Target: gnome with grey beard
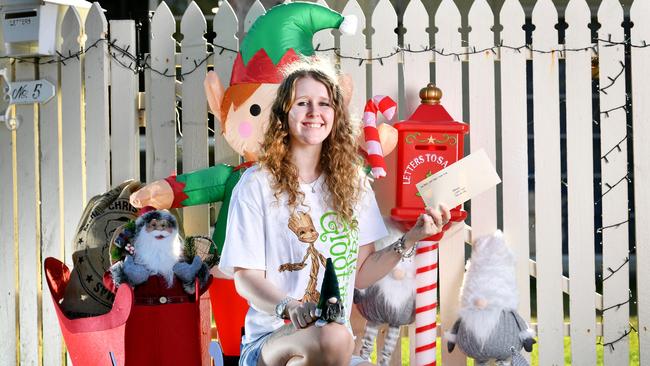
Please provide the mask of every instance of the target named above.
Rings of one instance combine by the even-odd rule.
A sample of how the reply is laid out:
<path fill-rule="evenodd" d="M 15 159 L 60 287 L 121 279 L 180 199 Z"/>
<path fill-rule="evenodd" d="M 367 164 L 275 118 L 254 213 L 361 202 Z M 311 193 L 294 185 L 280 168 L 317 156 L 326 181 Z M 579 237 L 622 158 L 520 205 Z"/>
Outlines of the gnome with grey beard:
<path fill-rule="evenodd" d="M 188 245 L 183 243 L 179 235 L 177 222 L 174 216 L 165 210 L 155 210 L 146 213 L 136 219 L 133 227 L 126 227 L 115 240 L 117 246 L 123 249 L 124 259 L 117 262 L 110 268 L 111 277 L 116 287 L 125 282 L 136 288 L 136 298 L 144 293 L 153 295 L 152 299 L 161 299 L 160 295 L 171 293 L 178 295 L 184 292 L 191 295 L 195 293 L 195 278 L 199 279 L 199 286 L 202 291 L 209 280 L 210 274 L 209 266 L 200 255 L 201 251 L 195 248 L 188 254 Z M 211 239 L 203 238 L 193 239 L 192 244 L 207 240 L 211 243 Z M 170 301 L 176 298 L 167 296 Z"/>
<path fill-rule="evenodd" d="M 384 345 L 382 349 L 377 351 L 377 365 L 386 366 L 390 364 L 390 360 L 399 340 L 400 326 L 412 323 L 415 319 L 415 305 L 416 285 L 415 280 L 416 270 L 414 257 L 404 258 L 385 276 L 364 290 L 355 289 L 353 300 L 361 314 L 367 321 L 360 351 L 360 356 L 369 361 L 380 326 L 388 323 L 388 331 L 384 340 Z M 386 218 L 384 222 L 388 230 L 389 236 L 375 242 L 376 248 L 381 249 L 392 244 L 403 235 L 403 231 L 390 219 Z"/>
<path fill-rule="evenodd" d="M 522 317 L 517 312 L 518 296 L 515 278 L 515 258 L 503 239 L 502 233 L 498 231 L 493 235 L 479 238 L 473 246 L 471 258 L 467 268 L 461 292 L 461 307 L 458 320 L 454 324 L 450 331 L 445 333 L 448 344 L 448 349 L 451 353 L 457 344 L 466 355 L 475 359 L 475 365 L 485 365 L 494 360 L 498 366 L 527 366 L 528 362 L 520 352 L 522 348 L 531 353 L 535 341 L 533 332 Z"/>

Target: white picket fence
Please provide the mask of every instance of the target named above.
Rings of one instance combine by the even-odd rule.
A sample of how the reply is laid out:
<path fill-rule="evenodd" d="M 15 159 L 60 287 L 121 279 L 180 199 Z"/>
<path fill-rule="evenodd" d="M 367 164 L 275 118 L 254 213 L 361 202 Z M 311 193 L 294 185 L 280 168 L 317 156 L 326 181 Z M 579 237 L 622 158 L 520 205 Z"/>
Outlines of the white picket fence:
<path fill-rule="evenodd" d="M 502 196 L 494 189 L 471 202 L 471 238 L 502 228 L 517 257 L 521 314 L 530 320 L 531 296 L 536 298 L 539 365 L 564 365 L 564 337 L 570 335 L 571 362 L 575 365 L 596 365 L 597 343 L 604 344 L 604 365 L 630 365 L 630 337 L 638 337 L 640 365 L 650 365 L 650 283 L 642 281 L 650 276 L 650 191 L 643 186 L 650 181 L 650 124 L 650 49 L 642 47 L 631 48 L 633 140 L 628 137 L 625 75 L 618 77 L 624 60 L 624 42 L 623 10 L 618 0 L 603 0 L 598 13 L 600 42 L 592 44 L 589 27 L 590 11 L 585 0 L 570 0 L 564 16 L 568 27 L 565 45 L 557 42 L 558 13 L 551 0 L 538 0 L 532 13 L 533 43 L 522 49 L 507 48 L 525 45 L 525 14 L 518 0 L 506 0 L 498 15 L 503 28 L 496 43 L 492 30 L 494 15 L 486 0 L 475 0 L 467 19 L 472 29 L 466 43 L 460 39 L 461 15 L 453 0 L 443 0 L 434 14 L 428 14 L 420 0 L 411 0 L 404 15 L 404 46 L 417 51 L 434 44 L 437 52 L 401 52 L 392 57 L 369 61 L 340 57 L 340 68 L 354 79 L 353 111 L 358 112 L 368 97 L 382 93 L 400 101 L 400 118 L 407 118 L 419 103 L 418 90 L 432 80 L 445 92 L 441 103 L 455 119 L 469 121 L 471 152 L 483 148 L 502 173 Z M 88 49 L 98 39 L 108 38 L 113 45 L 135 54 L 134 21 L 107 21 L 96 3 L 83 24 L 75 11 L 70 9 L 63 20 L 63 56 L 79 52 L 84 33 L 86 52 L 78 58 L 46 64 L 51 59 L 39 58 L 40 64 L 2 60 L 13 80 L 47 79 L 57 86 L 57 97 L 44 104 L 15 106 L 15 114 L 22 121 L 16 130 L 0 129 L 0 186 L 8 189 L 0 198 L 0 325 L 0 365 L 60 365 L 66 362 L 60 331 L 43 276 L 42 263 L 47 256 L 59 257 L 71 266 L 72 238 L 85 203 L 91 197 L 128 178 L 140 178 L 138 120 L 143 114 L 146 121 L 146 181 L 162 178 L 177 170 L 177 146 L 182 146 L 182 167 L 185 172 L 208 166 L 208 114 L 202 83 L 209 65 L 227 82 L 239 40 L 235 37 L 238 21 L 226 1 L 214 17 L 215 51 L 212 56 L 204 38 L 207 21 L 193 2 L 182 17 L 180 51 L 172 37 L 176 28 L 173 16 L 163 1 L 156 11 L 151 24 L 151 53 L 147 60 L 152 69 L 173 75 L 180 64 L 182 80 L 145 69 L 145 102 L 138 104 L 137 64 L 103 40 Z M 356 0 L 348 1 L 342 13 L 358 16 L 361 28 L 374 27 L 369 51 L 364 33 L 336 38 L 329 30 L 318 33 L 314 42 L 324 49 L 338 45 L 342 56 L 382 58 L 397 48 L 397 15 L 388 0 L 381 0 L 368 19 Z M 468 230 L 440 244 L 440 336 L 456 318 Z M 631 44 L 642 46 L 650 39 L 650 1 L 636 0 L 631 9 Z M 626 177 L 634 181 L 637 283 L 630 283 L 628 188 Z M 592 56 L 599 55 L 600 147 L 592 146 Z M 209 230 L 207 207 L 185 209 L 186 232 L 206 234 Z M 569 276 L 563 277 L 561 184 L 567 185 Z M 392 175 L 374 186 L 385 214 L 394 205 L 395 169 L 389 169 Z M 528 170 L 528 123 L 534 124 L 534 208 L 529 207 Z M 560 118 L 560 63 L 565 64 L 566 154 L 561 153 Z M 240 161 L 216 131 L 214 161 L 233 163 Z M 602 198 L 594 199 L 594 152 L 605 156 L 601 161 Z M 629 288 L 637 287 L 638 325 L 630 332 Z M 532 60 L 533 121 L 528 121 L 527 61 Z M 596 278 L 595 234 L 602 232 L 602 278 Z M 465 358 L 457 351 L 449 355 L 441 343 L 443 365 L 465 365 Z M 265 9 L 257 0 L 244 20 L 246 30 Z M 176 94 L 182 96 L 182 145 L 177 136 Z M 595 227 L 595 203 L 602 201 L 602 228 Z M 426 30 L 432 15 L 438 32 L 430 38 Z M 563 294 L 569 296 L 568 320 L 564 317 Z M 627 146 L 634 146 L 634 166 L 628 159 Z M 562 183 L 561 161 L 566 160 L 567 176 Z M 530 276 L 536 277 L 536 293 L 531 295 Z M 596 281 L 603 281 L 602 294 L 596 292 Z"/>

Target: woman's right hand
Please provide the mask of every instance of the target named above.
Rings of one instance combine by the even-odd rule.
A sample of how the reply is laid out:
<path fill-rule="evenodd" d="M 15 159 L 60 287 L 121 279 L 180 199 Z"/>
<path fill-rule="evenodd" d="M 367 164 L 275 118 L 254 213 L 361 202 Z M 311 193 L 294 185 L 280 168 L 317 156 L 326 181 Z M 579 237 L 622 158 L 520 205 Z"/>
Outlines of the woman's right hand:
<path fill-rule="evenodd" d="M 312 302 L 306 302 L 304 303 L 297 300 L 293 300 L 286 305 L 285 311 L 289 319 L 296 329 L 301 329 L 305 328 L 316 320 L 315 312 L 316 308 L 316 304 Z"/>

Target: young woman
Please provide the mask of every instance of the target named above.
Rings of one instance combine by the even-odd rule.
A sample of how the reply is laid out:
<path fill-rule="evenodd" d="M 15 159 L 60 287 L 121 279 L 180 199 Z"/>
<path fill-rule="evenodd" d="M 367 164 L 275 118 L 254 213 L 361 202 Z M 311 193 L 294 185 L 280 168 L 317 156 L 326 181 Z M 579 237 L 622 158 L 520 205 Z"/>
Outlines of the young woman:
<path fill-rule="evenodd" d="M 336 73 L 318 63 L 301 62 L 291 70 L 281 84 L 272 107 L 269 127 L 265 135 L 260 163 L 246 171 L 234 191 L 229 209 L 229 220 L 220 267 L 226 274 L 233 275 L 238 293 L 250 303 L 250 309 L 246 318 L 240 365 L 359 365 L 364 361 L 352 355 L 354 344 L 349 321 L 354 287 L 365 288 L 387 274 L 403 256 L 412 254 L 417 241 L 437 233 L 450 218 L 447 207 L 429 208 L 419 217 L 415 226 L 393 245 L 377 252 L 371 243 L 387 234 L 373 192 L 365 175 L 358 155 L 354 128 L 350 121 Z M 321 327 L 314 326 L 316 306 L 326 258 L 331 258 L 337 273 L 339 288 L 345 312 L 346 325 L 331 323 Z"/>

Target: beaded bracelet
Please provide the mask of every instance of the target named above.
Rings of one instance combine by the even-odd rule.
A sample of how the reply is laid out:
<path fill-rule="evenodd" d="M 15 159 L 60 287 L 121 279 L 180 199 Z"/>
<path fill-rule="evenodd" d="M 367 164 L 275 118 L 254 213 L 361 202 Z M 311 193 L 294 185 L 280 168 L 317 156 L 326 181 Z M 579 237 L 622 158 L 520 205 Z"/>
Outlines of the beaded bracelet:
<path fill-rule="evenodd" d="M 402 236 L 402 237 L 392 244 L 392 249 L 402 257 L 403 259 L 412 257 L 415 253 L 417 248 L 417 243 L 407 250 L 406 251 L 405 244 L 405 235 Z"/>

